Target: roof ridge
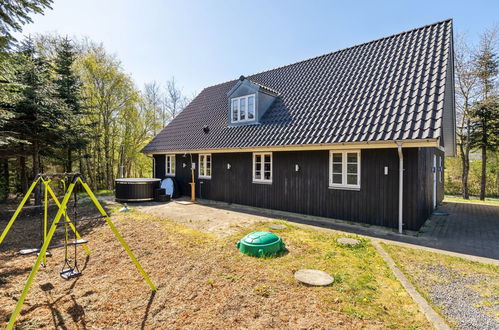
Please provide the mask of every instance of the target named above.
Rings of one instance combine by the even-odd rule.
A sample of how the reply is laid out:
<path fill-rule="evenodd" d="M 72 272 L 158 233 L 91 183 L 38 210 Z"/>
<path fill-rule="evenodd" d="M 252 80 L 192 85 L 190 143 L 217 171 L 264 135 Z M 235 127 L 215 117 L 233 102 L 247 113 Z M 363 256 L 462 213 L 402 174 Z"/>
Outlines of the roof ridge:
<path fill-rule="evenodd" d="M 292 63 L 280 66 L 254 73 L 245 77 L 249 78 L 260 74 L 276 70 L 295 65 L 327 56 L 338 53 L 358 47 L 377 42 L 397 36 L 427 28 L 428 27 L 440 24 L 447 22 L 452 22 L 453 21 L 452 17 L 447 19 L 443 20 L 422 26 L 400 32 L 390 35 L 358 44 L 356 45 L 350 46 L 343 48 L 330 52 L 316 56 L 311 57 L 306 59 L 297 61 Z M 232 79 L 223 82 L 207 86 L 203 90 L 225 84 L 233 81 L 237 81 L 239 79 Z"/>

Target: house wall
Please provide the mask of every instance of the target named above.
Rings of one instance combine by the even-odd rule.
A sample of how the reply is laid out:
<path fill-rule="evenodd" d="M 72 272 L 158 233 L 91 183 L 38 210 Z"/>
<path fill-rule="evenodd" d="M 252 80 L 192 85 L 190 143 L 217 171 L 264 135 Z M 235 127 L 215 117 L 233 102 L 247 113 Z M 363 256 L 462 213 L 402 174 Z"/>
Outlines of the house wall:
<path fill-rule="evenodd" d="M 359 191 L 332 189 L 328 188 L 329 170 L 329 150 L 307 151 L 273 152 L 273 184 L 258 184 L 252 182 L 252 152 L 231 153 L 212 153 L 212 179 L 198 179 L 198 156 L 192 153 L 192 161 L 196 163 L 195 177 L 197 197 L 207 199 L 327 217 L 396 228 L 398 224 L 398 175 L 399 162 L 397 148 L 391 149 L 365 149 L 361 151 L 361 187 Z M 403 148 L 404 158 L 404 228 L 418 230 L 432 211 L 431 199 L 433 191 L 431 177 L 432 155 L 436 152 L 443 153 L 434 148 Z M 176 154 L 176 177 L 182 194 L 190 195 L 191 173 L 190 169 L 191 155 Z M 155 177 L 165 178 L 164 155 L 155 155 L 156 163 Z M 443 200 L 443 183 L 439 188 L 439 201 Z M 384 166 L 388 166 L 388 175 L 384 174 Z M 295 164 L 300 165 L 300 170 L 295 172 Z M 227 169 L 228 162 L 232 168 Z"/>
<path fill-rule="evenodd" d="M 419 171 L 418 198 L 418 218 L 423 220 L 423 221 L 429 218 L 434 209 L 433 203 L 434 185 L 433 171 L 435 170 L 437 186 L 437 205 L 443 201 L 444 195 L 444 170 L 445 166 L 444 161 L 445 161 L 444 152 L 435 148 L 421 148 L 419 151 L 418 163 Z M 437 166 L 434 170 L 434 162 L 433 158 L 435 154 L 437 157 Z M 442 159 L 442 166 L 440 166 L 439 159 Z M 441 172 L 442 181 L 440 181 L 440 170 Z"/>

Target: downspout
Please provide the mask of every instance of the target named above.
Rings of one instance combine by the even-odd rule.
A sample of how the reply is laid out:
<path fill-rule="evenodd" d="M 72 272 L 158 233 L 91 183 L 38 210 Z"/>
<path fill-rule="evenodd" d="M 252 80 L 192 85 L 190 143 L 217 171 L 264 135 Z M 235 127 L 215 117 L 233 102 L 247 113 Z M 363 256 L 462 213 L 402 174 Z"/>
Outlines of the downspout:
<path fill-rule="evenodd" d="M 396 141 L 397 146 L 398 150 L 399 162 L 399 198 L 398 219 L 398 230 L 401 235 L 403 232 L 403 170 L 404 172 L 403 165 L 403 161 L 402 142 L 398 141 Z"/>

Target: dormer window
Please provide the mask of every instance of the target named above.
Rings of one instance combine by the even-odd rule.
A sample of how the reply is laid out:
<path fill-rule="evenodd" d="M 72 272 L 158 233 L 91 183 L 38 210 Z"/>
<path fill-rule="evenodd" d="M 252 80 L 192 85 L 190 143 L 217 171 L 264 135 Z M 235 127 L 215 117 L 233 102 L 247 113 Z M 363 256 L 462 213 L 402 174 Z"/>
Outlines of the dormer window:
<path fill-rule="evenodd" d="M 239 97 L 233 98 L 231 100 L 231 105 L 232 123 L 237 123 L 241 122 L 254 121 L 255 119 L 255 94 L 250 94 L 252 95 L 247 95 Z"/>
<path fill-rule="evenodd" d="M 264 115 L 271 107 L 278 96 L 276 91 L 260 84 L 249 80 L 243 76 L 241 76 L 238 82 L 226 93 L 227 97 L 227 118 L 229 126 L 233 126 L 252 125 L 259 124 Z"/>

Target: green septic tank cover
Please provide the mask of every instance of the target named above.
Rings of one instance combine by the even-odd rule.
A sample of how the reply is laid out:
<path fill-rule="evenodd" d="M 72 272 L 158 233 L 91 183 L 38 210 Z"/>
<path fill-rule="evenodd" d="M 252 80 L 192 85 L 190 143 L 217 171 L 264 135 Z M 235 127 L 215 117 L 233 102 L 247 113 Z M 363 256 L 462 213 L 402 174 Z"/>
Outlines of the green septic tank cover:
<path fill-rule="evenodd" d="M 249 234 L 236 243 L 236 247 L 241 251 L 239 252 L 249 255 L 258 257 L 266 255 L 271 255 L 283 250 L 285 248 L 285 244 L 280 237 L 271 232 L 265 231 L 257 231 Z"/>

